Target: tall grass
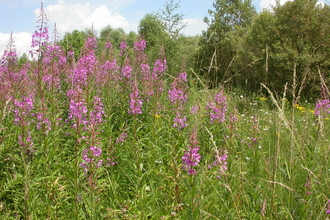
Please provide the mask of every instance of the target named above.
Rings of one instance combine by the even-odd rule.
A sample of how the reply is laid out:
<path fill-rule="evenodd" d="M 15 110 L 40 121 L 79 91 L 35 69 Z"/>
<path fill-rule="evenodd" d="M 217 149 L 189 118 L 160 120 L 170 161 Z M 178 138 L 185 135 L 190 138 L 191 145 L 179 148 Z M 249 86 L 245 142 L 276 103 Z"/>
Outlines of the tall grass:
<path fill-rule="evenodd" d="M 1 102 L 0 109 L 0 219 L 325 219 L 330 208 L 328 202 L 330 197 L 329 156 L 329 113 L 326 107 L 318 108 L 323 113 L 315 115 L 315 104 L 306 102 L 293 105 L 284 98 L 277 100 L 270 90 L 267 96 L 246 96 L 242 93 L 229 91 L 224 88 L 217 90 L 209 90 L 196 86 L 195 81 L 184 73 L 171 73 L 166 71 L 166 61 L 162 56 L 153 64 L 149 63 L 144 51 L 146 45 L 143 40 L 136 42 L 134 48 L 128 48 L 123 42 L 118 55 L 111 52 L 111 46 L 107 47 L 96 57 L 96 38 L 91 35 L 87 42 L 79 59 L 75 61 L 73 52 L 66 54 L 54 43 L 46 43 L 45 31 L 37 36 L 39 40 L 36 44 L 36 59 L 21 66 L 17 64 L 15 50 L 10 49 L 4 54 L 0 71 Z M 8 48 L 15 48 L 11 39 Z"/>

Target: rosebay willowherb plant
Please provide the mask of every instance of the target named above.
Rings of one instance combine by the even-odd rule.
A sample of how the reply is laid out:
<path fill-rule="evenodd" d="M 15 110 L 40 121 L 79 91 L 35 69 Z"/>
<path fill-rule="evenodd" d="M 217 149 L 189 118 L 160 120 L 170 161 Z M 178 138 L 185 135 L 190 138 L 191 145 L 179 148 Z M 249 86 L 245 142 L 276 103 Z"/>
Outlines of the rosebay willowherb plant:
<path fill-rule="evenodd" d="M 0 75 L 0 219 L 193 219 L 326 219 L 329 215 L 329 136 L 330 129 L 327 97 L 323 96 L 315 105 L 308 103 L 296 103 L 294 107 L 286 100 L 280 105 L 271 91 L 267 100 L 264 94 L 239 96 L 245 91 L 233 91 L 223 88 L 216 90 L 200 89 L 189 80 L 195 77 L 188 72 L 174 73 L 167 69 L 164 51 L 160 52 L 159 58 L 153 64 L 145 53 L 146 43 L 140 36 L 135 44 L 122 43 L 120 48 L 114 48 L 108 41 L 103 51 L 98 51 L 98 37 L 92 31 L 80 53 L 75 58 L 72 51 L 64 54 L 55 37 L 53 43 L 47 38 L 46 17 L 42 10 L 33 42 L 34 46 L 33 58 L 24 64 L 18 63 L 13 36 L 9 40 L 8 47 L 1 60 Z M 322 131 L 317 123 L 322 120 Z"/>
<path fill-rule="evenodd" d="M 222 90 L 214 96 L 214 101 L 207 104 L 207 109 L 209 109 L 210 121 L 212 123 L 219 122 L 223 122 L 226 120 L 225 115 L 226 117 L 227 108 L 227 104 L 226 97 L 224 94 L 223 90 Z"/>
<path fill-rule="evenodd" d="M 182 156 L 182 165 L 183 163 L 182 169 L 186 170 L 188 174 L 188 175 L 192 175 L 192 176 L 197 174 L 196 169 L 195 171 L 195 166 L 199 166 L 198 165 L 201 159 L 201 155 L 199 153 L 199 148 L 197 140 L 196 128 L 195 128 L 190 138 L 190 146 L 186 147 L 189 148 L 184 152 L 184 156 Z"/>
<path fill-rule="evenodd" d="M 317 116 L 324 117 L 328 117 L 328 116 L 330 113 L 330 100 L 328 99 L 324 99 L 322 100 L 318 100 L 316 103 L 315 109 L 315 113 L 313 113 Z"/>
<path fill-rule="evenodd" d="M 185 105 L 188 101 L 187 88 L 185 84 L 187 81 L 187 73 L 180 73 L 177 78 L 175 78 L 171 85 L 171 89 L 168 92 L 168 98 L 170 101 L 173 107 L 173 109 L 176 115 L 175 116 L 174 120 L 173 127 L 175 127 L 179 130 L 188 126 L 187 122 L 186 124 L 187 118 L 184 114 L 185 114 Z"/>

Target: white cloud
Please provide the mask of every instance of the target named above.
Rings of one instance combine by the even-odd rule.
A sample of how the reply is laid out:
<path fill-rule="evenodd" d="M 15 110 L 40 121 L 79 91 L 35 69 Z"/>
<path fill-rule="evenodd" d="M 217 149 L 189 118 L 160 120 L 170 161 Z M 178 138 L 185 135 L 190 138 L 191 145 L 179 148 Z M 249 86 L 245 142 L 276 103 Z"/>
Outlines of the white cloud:
<path fill-rule="evenodd" d="M 88 3 L 83 4 L 79 3 L 73 4 L 66 4 L 63 0 L 59 0 L 57 4 L 51 4 L 44 8 L 47 17 L 49 21 L 48 23 L 50 32 L 50 37 L 53 30 L 53 24 L 56 23 L 57 30 L 61 38 L 67 32 L 71 32 L 74 30 L 85 30 L 91 28 L 93 23 L 94 28 L 99 34 L 102 29 L 108 25 L 110 25 L 114 28 L 122 27 L 125 30 L 130 30 L 131 27 L 125 18 L 119 14 L 117 8 L 109 9 L 106 5 L 101 5 L 97 7 L 93 7 Z M 32 37 L 32 33 L 21 32 L 19 33 L 13 33 L 13 36 L 17 50 L 19 56 L 25 53 L 29 54 Z M 10 33 L 0 33 L 0 57 L 2 57 L 4 51 L 9 41 L 10 37 Z M 33 10 L 37 20 L 40 13 L 40 9 Z M 136 0 L 128 0 L 124 3 L 130 3 Z"/>
<path fill-rule="evenodd" d="M 318 6 L 324 7 L 325 6 L 325 2 L 319 1 L 317 3 Z"/>
<path fill-rule="evenodd" d="M 190 18 L 186 18 L 188 19 L 183 19 L 183 23 L 187 25 L 186 26 L 182 31 L 186 36 L 193 36 L 201 34 L 201 30 L 206 30 L 207 28 L 207 24 L 203 22 L 203 20 L 196 19 Z"/>
<path fill-rule="evenodd" d="M 84 4 L 76 3 L 78 4 L 66 4 L 63 0 L 59 0 L 58 4 L 49 5 L 44 9 L 48 19 L 50 23 L 56 23 L 57 29 L 61 36 L 67 32 L 71 32 L 74 30 L 83 30 L 91 28 L 93 23 L 94 29 L 99 33 L 102 29 L 108 25 L 110 25 L 115 28 L 121 27 L 125 29 L 129 28 L 129 25 L 125 18 L 119 14 L 116 8 L 112 9 L 107 8 L 104 4 L 95 8 L 88 3 Z M 37 18 L 40 12 L 37 8 L 34 12 Z"/>
<path fill-rule="evenodd" d="M 275 6 L 276 5 L 276 1 L 274 0 L 261 0 L 261 3 L 260 1 L 259 5 L 261 9 L 261 10 L 266 9 L 271 9 L 271 6 Z M 282 5 L 286 2 L 290 0 L 280 0 L 280 5 Z"/>
<path fill-rule="evenodd" d="M 187 24 L 191 25 L 200 23 L 201 22 L 196 19 L 190 18 L 186 18 L 188 19 L 183 19 L 183 23 L 187 23 L 185 24 L 189 25 Z"/>
<path fill-rule="evenodd" d="M 30 33 L 25 32 L 22 32 L 18 33 L 13 33 L 13 35 L 14 45 L 15 45 L 18 56 L 24 55 L 22 54 L 25 53 L 28 55 L 29 55 L 29 51 L 31 50 L 30 44 L 31 46 L 32 34 Z M 4 33 L 0 33 L 0 57 L 2 57 L 4 50 L 6 50 L 10 38 L 10 34 Z"/>
<path fill-rule="evenodd" d="M 275 6 L 276 5 L 276 1 L 274 0 L 261 0 L 261 3 L 260 1 L 259 5 L 261 9 L 261 10 L 266 9 L 271 9 L 271 6 Z M 288 1 L 294 1 L 292 0 L 280 0 L 280 5 L 282 5 L 286 3 Z M 319 2 L 318 0 L 317 5 L 321 5 L 322 7 L 326 4 L 324 2 L 320 1 Z"/>
<path fill-rule="evenodd" d="M 0 2 L 4 2 L 6 4 L 8 4 L 6 5 L 10 8 L 13 8 L 17 6 L 18 4 L 17 0 L 0 0 Z"/>

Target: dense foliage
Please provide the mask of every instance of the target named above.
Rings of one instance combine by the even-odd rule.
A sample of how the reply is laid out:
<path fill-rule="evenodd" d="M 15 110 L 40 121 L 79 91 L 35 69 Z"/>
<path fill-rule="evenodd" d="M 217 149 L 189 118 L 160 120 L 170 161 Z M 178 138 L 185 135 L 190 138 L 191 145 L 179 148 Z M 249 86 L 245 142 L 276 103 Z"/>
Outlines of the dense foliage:
<path fill-rule="evenodd" d="M 172 70 L 168 69 L 166 54 L 163 47 L 159 47 L 159 55 L 155 56 L 147 48 L 148 42 L 158 46 L 157 32 L 136 35 L 132 33 L 127 35 L 120 29 L 105 28 L 98 38 L 93 29 L 83 32 L 74 31 L 59 42 L 49 42 L 48 31 L 42 10 L 39 19 L 42 25 L 33 36 L 32 58 L 17 58 L 14 39 L 10 38 L 7 49 L 1 58 L 0 77 L 0 219 L 231 219 L 326 219 L 330 212 L 330 178 L 329 163 L 330 101 L 324 66 L 319 63 L 321 87 L 320 98 L 316 101 L 310 98 L 303 102 L 298 97 L 302 82 L 298 63 L 294 63 L 297 89 L 286 89 L 279 98 L 268 86 L 276 87 L 270 75 L 261 86 L 265 92 L 247 96 L 245 90 L 223 86 L 208 88 L 207 79 L 193 71 L 173 71 L 183 60 L 172 58 Z M 235 60 L 230 63 L 231 79 L 224 78 L 222 84 L 239 83 L 244 72 L 252 73 L 257 66 L 270 70 L 274 67 L 269 63 L 274 59 L 273 45 L 267 43 L 266 49 L 258 55 L 258 49 L 247 43 L 258 35 L 252 29 L 264 31 L 259 33 L 267 39 L 268 33 L 278 22 L 274 11 L 258 14 L 244 27 L 234 26 L 228 32 L 228 37 L 246 31 L 246 35 L 234 44 L 219 43 L 233 48 L 239 45 L 251 46 L 251 51 L 237 51 Z M 194 57 L 189 48 L 178 45 L 182 58 L 193 61 Z M 194 46 L 197 38 L 180 37 L 180 42 Z M 251 77 L 258 79 L 257 75 L 248 75 L 245 88 L 254 89 L 250 84 Z M 253 61 L 262 53 L 267 55 L 263 62 Z M 263 29 L 261 24 L 265 21 L 269 22 L 268 29 Z M 250 59 L 252 64 L 246 69 L 242 66 Z M 233 72 L 238 65 L 242 65 L 239 73 Z M 209 71 L 215 74 L 214 62 Z M 148 15 L 152 22 L 159 22 Z M 275 68 L 285 68 L 281 65 Z M 160 22 L 159 27 L 165 26 Z"/>
<path fill-rule="evenodd" d="M 286 84 L 295 96 L 317 96 L 320 89 L 320 71 L 328 84 L 329 76 L 329 62 L 327 58 L 330 52 L 329 48 L 330 44 L 329 40 L 330 6 L 318 4 L 316 0 L 297 0 L 287 2 L 283 5 L 278 4 L 272 7 L 272 10 L 266 10 L 257 14 L 251 5 L 251 1 L 243 1 L 219 0 L 214 2 L 214 11 L 210 11 L 211 21 L 206 17 L 209 27 L 200 40 L 200 50 L 196 57 L 196 63 L 195 67 L 201 74 L 209 78 L 211 84 L 226 84 L 252 91 L 259 91 L 261 82 L 278 92 L 282 93 Z"/>

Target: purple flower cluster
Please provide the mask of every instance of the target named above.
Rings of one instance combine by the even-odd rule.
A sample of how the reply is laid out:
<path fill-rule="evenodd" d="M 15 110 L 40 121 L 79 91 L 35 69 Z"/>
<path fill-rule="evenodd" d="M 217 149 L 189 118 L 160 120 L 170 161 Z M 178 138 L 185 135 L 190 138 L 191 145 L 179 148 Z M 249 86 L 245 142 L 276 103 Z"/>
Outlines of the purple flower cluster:
<path fill-rule="evenodd" d="M 43 125 L 45 126 L 44 133 L 47 134 L 48 134 L 48 133 L 51 129 L 51 123 L 47 117 L 42 113 L 37 113 L 36 118 L 37 116 L 37 130 L 41 130 L 41 129 Z"/>
<path fill-rule="evenodd" d="M 96 147 L 96 145 L 100 145 L 98 136 L 99 132 L 98 133 L 99 126 L 97 126 L 103 122 L 103 118 L 105 115 L 105 113 L 103 108 L 103 104 L 101 100 L 98 96 L 95 96 L 94 99 L 93 106 L 91 110 L 89 110 L 89 116 L 88 123 L 86 120 L 86 127 L 87 127 L 86 131 L 88 132 L 89 136 L 87 137 L 83 137 L 81 138 L 87 139 L 87 144 L 92 145 L 90 146 L 84 150 L 82 155 L 83 163 L 79 165 L 84 168 L 84 172 L 88 173 L 89 167 L 93 166 L 97 168 L 98 168 L 102 165 L 103 161 L 103 160 L 94 161 L 96 160 L 93 158 L 98 158 L 101 156 L 102 150 L 100 147 Z M 85 106 L 83 107 L 84 111 L 87 111 L 87 107 L 86 109 Z M 84 116 L 88 114 L 84 112 Z"/>
<path fill-rule="evenodd" d="M 47 18 L 43 8 L 43 4 L 41 4 L 40 14 L 38 17 L 38 21 L 37 30 L 33 33 L 32 37 L 32 41 L 31 46 L 33 48 L 38 47 L 37 52 L 39 52 L 39 48 L 42 46 L 44 46 L 48 43 L 49 39 L 48 29 L 47 22 Z M 31 55 L 33 56 L 33 54 L 31 51 Z"/>
<path fill-rule="evenodd" d="M 76 128 L 81 125 L 84 125 L 88 124 L 87 115 L 87 109 L 86 104 L 84 100 L 79 101 L 72 99 L 71 98 L 70 102 L 69 112 L 68 117 L 69 115 L 68 119 L 73 121 L 73 127 Z"/>
<path fill-rule="evenodd" d="M 101 64 L 101 69 L 106 72 L 110 70 L 115 70 L 116 73 L 119 68 L 117 65 L 117 61 L 115 58 L 112 62 L 108 60 L 102 65 Z"/>
<path fill-rule="evenodd" d="M 149 63 L 144 63 L 140 65 L 143 79 L 148 79 L 150 76 L 150 68 Z"/>
<path fill-rule="evenodd" d="M 120 56 L 123 56 L 127 50 L 127 45 L 125 41 L 122 41 L 120 47 Z"/>
<path fill-rule="evenodd" d="M 190 146 L 186 147 L 189 149 L 186 151 L 185 151 L 184 155 L 182 158 L 182 165 L 183 163 L 182 169 L 187 170 L 188 174 L 192 176 L 197 174 L 197 173 L 194 167 L 198 165 L 200 161 L 201 157 L 201 156 L 198 151 L 200 147 L 196 145 L 198 145 L 197 139 L 196 128 L 195 128 L 190 138 Z"/>
<path fill-rule="evenodd" d="M 135 42 L 134 45 L 134 50 L 141 52 L 143 52 L 146 48 L 146 41 L 144 40 L 140 40 L 142 41 Z"/>
<path fill-rule="evenodd" d="M 2 57 L 0 61 L 0 74 L 3 73 L 5 73 L 10 74 L 11 70 L 10 72 L 11 67 L 16 66 L 17 64 L 18 57 L 17 55 L 15 46 L 13 38 L 11 33 L 10 37 L 6 50 L 5 49 Z"/>
<path fill-rule="evenodd" d="M 163 77 L 162 79 L 164 69 L 162 68 L 157 68 L 159 67 L 157 63 L 161 62 L 158 59 L 155 63 L 154 69 L 151 72 L 151 69 L 149 65 L 149 63 L 142 63 L 140 66 L 141 70 L 141 74 L 140 78 L 143 90 L 142 92 L 143 96 L 148 103 L 150 101 L 149 96 L 154 96 L 159 97 L 164 90 L 163 86 L 164 82 Z"/>
<path fill-rule="evenodd" d="M 184 82 L 187 82 L 187 73 L 183 72 L 184 73 L 179 73 L 178 79 L 179 79 Z"/>
<path fill-rule="evenodd" d="M 97 61 L 96 57 L 94 55 L 90 54 L 90 55 L 83 56 L 78 62 L 78 64 L 74 72 L 73 82 L 76 84 L 87 85 L 88 81 L 88 77 L 93 73 L 95 65 L 96 65 Z"/>
<path fill-rule="evenodd" d="M 131 78 L 132 76 L 132 67 L 130 65 L 126 65 L 122 67 L 122 76 L 126 78 Z"/>
<path fill-rule="evenodd" d="M 182 104 L 187 102 L 188 98 L 187 94 L 184 93 L 181 89 L 173 88 L 173 89 L 168 91 L 168 97 L 170 101 L 174 104 L 178 101 L 178 102 L 182 103 Z"/>
<path fill-rule="evenodd" d="M 210 169 L 212 169 L 214 167 L 218 167 L 218 172 L 220 175 L 224 175 L 227 169 L 228 169 L 227 166 L 227 161 L 228 155 L 226 151 L 222 156 L 217 150 L 216 156 L 215 154 L 215 159 L 213 163 L 214 164 L 208 165 L 209 170 Z M 217 178 L 220 178 L 220 176 L 217 176 Z"/>
<path fill-rule="evenodd" d="M 181 129 L 188 126 L 188 124 L 186 122 L 187 120 L 186 116 L 176 115 L 175 119 L 174 117 L 174 122 L 173 127 L 175 127 L 179 129 Z"/>
<path fill-rule="evenodd" d="M 96 127 L 96 125 L 101 123 L 103 122 L 103 118 L 105 115 L 105 114 L 102 101 L 101 100 L 99 97 L 95 96 L 94 99 L 93 108 L 89 113 L 89 124 L 94 127 Z"/>
<path fill-rule="evenodd" d="M 116 143 L 125 142 L 125 140 L 127 137 L 127 132 L 122 133 L 116 140 Z"/>
<path fill-rule="evenodd" d="M 48 88 L 49 89 L 55 87 L 55 88 L 60 89 L 61 85 L 60 80 L 60 73 L 62 69 L 63 69 L 67 62 L 66 56 L 65 56 L 58 45 L 46 45 L 45 50 L 43 53 L 42 60 L 43 65 L 42 65 L 44 70 L 43 81 Z M 53 71 L 49 71 L 49 68 L 53 69 L 51 70 Z"/>
<path fill-rule="evenodd" d="M 111 81 L 119 81 L 121 77 L 122 76 L 118 76 L 117 72 L 118 73 L 120 68 L 117 64 L 117 60 L 115 59 L 111 61 L 110 60 L 106 60 L 104 64 L 100 65 L 100 71 L 97 72 L 96 79 L 96 83 L 100 85 L 102 84 L 105 85 L 109 85 Z"/>
<path fill-rule="evenodd" d="M 94 76 L 95 68 L 98 62 L 94 52 L 97 46 L 96 43 L 97 43 L 95 38 L 90 38 L 85 42 L 85 46 L 86 53 L 79 59 L 77 63 L 74 67 L 71 74 L 69 76 L 69 81 L 71 85 L 82 87 L 86 86 L 91 78 L 92 74 L 94 79 Z"/>
<path fill-rule="evenodd" d="M 188 98 L 187 93 L 186 93 L 184 84 L 186 79 L 185 73 L 180 73 L 179 75 L 174 81 L 171 85 L 171 90 L 168 91 L 168 97 L 170 101 L 174 104 L 178 103 L 183 104 L 187 102 Z"/>
<path fill-rule="evenodd" d="M 322 100 L 318 100 L 317 104 L 316 102 L 315 112 L 315 116 L 325 116 L 326 114 L 330 114 L 330 99 L 324 99 Z"/>
<path fill-rule="evenodd" d="M 186 120 L 186 116 L 184 116 L 184 112 L 185 104 L 186 104 L 188 100 L 188 96 L 186 91 L 187 89 L 185 83 L 187 79 L 187 74 L 185 73 L 180 73 L 176 79 L 175 77 L 175 79 L 171 85 L 171 90 L 168 91 L 168 98 L 172 104 L 172 105 L 176 107 L 176 109 L 174 109 L 176 113 L 176 117 L 174 118 L 174 122 L 173 127 L 175 127 L 179 129 L 179 130 L 187 126 Z"/>
<path fill-rule="evenodd" d="M 198 112 L 199 108 L 198 106 L 192 106 L 190 109 L 190 113 L 192 114 L 196 114 Z"/>
<path fill-rule="evenodd" d="M 224 122 L 227 109 L 227 105 L 226 96 L 225 96 L 223 91 L 221 91 L 221 92 L 215 95 L 214 98 L 214 102 L 211 102 L 207 104 L 207 109 L 211 110 L 210 111 L 209 116 L 210 114 L 210 121 L 211 123 L 218 122 Z"/>
<path fill-rule="evenodd" d="M 91 37 L 90 39 L 89 37 L 85 43 L 85 46 L 86 52 L 90 54 L 91 53 L 92 53 L 94 54 L 94 50 L 97 49 L 97 40 L 98 39 L 94 38 Z"/>
<path fill-rule="evenodd" d="M 83 154 L 82 152 L 82 157 L 83 161 L 79 166 L 84 168 L 84 172 L 87 173 L 89 169 L 89 167 L 95 165 L 96 168 L 98 168 L 102 166 L 103 160 L 100 160 L 96 161 L 95 158 L 99 158 L 101 156 L 102 152 L 101 148 L 93 146 L 89 146 L 89 148 L 84 149 Z"/>
<path fill-rule="evenodd" d="M 20 126 L 18 127 L 22 128 L 22 133 L 18 135 L 18 144 L 23 148 L 25 156 L 26 155 L 31 155 L 33 144 L 34 146 L 31 135 L 30 128 L 29 129 L 31 119 L 30 117 L 34 115 L 31 112 L 34 107 L 33 104 L 33 99 L 30 95 L 30 97 L 23 97 L 22 101 L 14 100 L 14 104 L 16 108 L 13 110 L 15 118 L 14 121 L 15 125 Z"/>
<path fill-rule="evenodd" d="M 199 147 L 193 147 L 189 146 L 187 151 L 185 151 L 185 153 L 183 157 L 182 158 L 182 162 L 183 166 L 182 168 L 188 172 L 188 175 L 196 175 L 197 173 L 195 169 L 193 167 L 198 165 L 200 161 L 201 157 L 198 152 L 199 151 Z"/>
<path fill-rule="evenodd" d="M 58 60 L 58 64 L 61 65 L 65 65 L 67 61 L 66 62 L 66 57 L 62 52 L 60 48 L 61 47 L 57 45 L 53 45 L 49 44 L 50 45 L 46 45 L 45 50 L 43 53 L 43 64 L 50 64 L 51 61 L 53 61 L 53 62 Z"/>
<path fill-rule="evenodd" d="M 14 123 L 17 125 L 28 125 L 30 124 L 27 120 L 26 118 L 30 115 L 31 115 L 31 111 L 34 107 L 33 104 L 33 99 L 30 95 L 30 97 L 23 97 L 22 101 L 14 100 L 14 104 L 16 107 L 13 111 L 15 116 Z"/>
<path fill-rule="evenodd" d="M 109 49 L 112 49 L 113 46 L 112 46 L 111 42 L 106 42 L 106 43 L 105 47 Z"/>
<path fill-rule="evenodd" d="M 11 66 L 17 63 L 17 59 L 18 59 L 15 46 L 14 43 L 14 39 L 13 41 L 12 33 L 9 40 L 9 41 L 7 45 L 7 49 L 5 50 L 4 51 L 1 61 L 0 68 L 1 68 L 0 71 L 3 72 L 5 71 L 1 71 L 2 68 L 9 68 L 9 66 Z"/>
<path fill-rule="evenodd" d="M 146 48 L 146 41 L 144 40 L 140 40 L 142 41 L 138 41 L 134 43 L 134 49 L 136 54 L 135 59 L 137 63 L 141 63 L 146 59 L 146 55 L 145 55 L 144 51 Z"/>
<path fill-rule="evenodd" d="M 29 150 L 31 150 L 34 144 L 32 140 L 31 133 L 29 132 L 27 132 L 27 135 L 25 139 L 23 135 L 18 135 L 18 144 L 27 150 L 31 149 Z"/>
<path fill-rule="evenodd" d="M 140 98 L 139 93 L 138 87 L 136 82 L 132 84 L 132 92 L 130 94 L 130 106 L 129 104 L 130 110 L 127 112 L 130 114 L 142 114 L 142 110 L 141 109 L 143 102 L 144 101 Z"/>
<path fill-rule="evenodd" d="M 2 57 L 0 67 L 0 74 L 1 72 L 5 73 L 8 72 L 9 66 L 14 66 L 17 62 L 17 57 L 16 50 L 5 50 Z"/>
<path fill-rule="evenodd" d="M 330 200 L 328 200 L 327 209 L 326 210 L 326 214 L 330 214 Z"/>
<path fill-rule="evenodd" d="M 160 75 L 164 74 L 164 73 L 166 70 L 166 59 L 161 60 L 159 59 L 158 58 L 154 64 L 153 75 Z"/>

